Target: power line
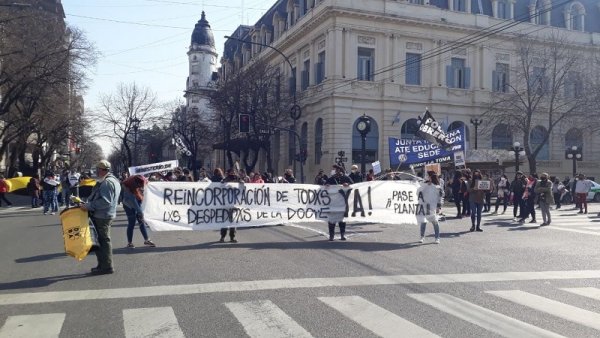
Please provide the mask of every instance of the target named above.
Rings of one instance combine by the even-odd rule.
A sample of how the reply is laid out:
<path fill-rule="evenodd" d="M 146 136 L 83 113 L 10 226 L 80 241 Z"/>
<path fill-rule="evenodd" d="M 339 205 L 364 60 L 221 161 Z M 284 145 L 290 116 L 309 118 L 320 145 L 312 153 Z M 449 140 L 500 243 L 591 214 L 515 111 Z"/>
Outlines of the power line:
<path fill-rule="evenodd" d="M 143 0 L 149 2 L 153 2 L 169 4 L 186 5 L 199 6 L 212 7 L 219 8 L 236 9 L 240 7 L 238 6 L 216 5 L 211 5 L 205 4 L 203 5 L 196 2 L 185 2 L 179 1 L 159 0 Z M 263 8 L 243 7 L 246 9 L 259 10 L 265 11 L 268 9 Z"/>

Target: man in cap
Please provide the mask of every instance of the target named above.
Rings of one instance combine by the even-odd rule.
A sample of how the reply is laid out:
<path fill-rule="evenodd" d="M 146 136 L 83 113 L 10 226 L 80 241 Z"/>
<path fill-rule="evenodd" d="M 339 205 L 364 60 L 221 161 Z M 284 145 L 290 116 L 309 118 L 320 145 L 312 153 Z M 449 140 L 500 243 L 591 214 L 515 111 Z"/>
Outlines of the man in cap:
<path fill-rule="evenodd" d="M 99 265 L 91 270 L 92 275 L 110 274 L 114 272 L 112 261 L 112 248 L 110 236 L 110 227 L 116 215 L 116 208 L 121 189 L 120 181 L 114 175 L 110 173 L 111 165 L 109 161 L 103 160 L 96 165 L 98 178 L 96 184 L 93 188 L 87 203 L 81 206 L 82 210 L 87 210 L 90 214 L 97 231 L 99 248 L 95 251 Z"/>
<path fill-rule="evenodd" d="M 361 174 L 358 170 L 358 166 L 356 165 L 352 165 L 351 168 L 351 172 L 349 176 L 352 180 L 355 183 L 359 183 L 363 181 L 362 172 Z"/>
<path fill-rule="evenodd" d="M 345 230 L 346 224 L 343 220 L 345 211 L 340 212 L 336 211 L 334 212 L 328 212 L 329 241 L 333 241 L 335 233 L 335 227 L 336 223 L 339 223 L 341 239 L 342 241 L 346 241 L 345 234 Z M 335 163 L 332 168 L 335 170 L 335 174 L 331 175 L 327 180 L 327 185 L 340 185 L 346 187 L 354 183 L 351 178 L 345 175 L 344 169 L 340 166 Z"/>

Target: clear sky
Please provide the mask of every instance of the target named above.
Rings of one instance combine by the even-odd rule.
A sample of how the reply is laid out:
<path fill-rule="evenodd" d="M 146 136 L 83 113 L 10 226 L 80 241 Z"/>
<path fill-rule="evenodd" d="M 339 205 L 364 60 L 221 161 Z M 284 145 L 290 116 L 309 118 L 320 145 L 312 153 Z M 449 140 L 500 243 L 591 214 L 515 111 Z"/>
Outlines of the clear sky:
<path fill-rule="evenodd" d="M 68 23 L 85 31 L 89 40 L 93 42 L 101 53 L 96 67 L 90 75 L 91 81 L 89 90 L 85 95 L 86 110 L 94 110 L 98 108 L 100 94 L 113 92 L 119 82 L 129 83 L 134 82 L 153 90 L 161 101 L 170 101 L 182 97 L 188 73 L 187 51 L 189 47 L 192 32 L 196 23 L 200 19 L 202 10 L 206 11 L 206 17 L 213 31 L 217 51 L 221 58 L 224 41 L 223 36 L 231 34 L 239 24 L 254 24 L 277 0 L 89 0 L 62 0 Z M 111 146 L 105 141 L 100 141 L 104 151 L 107 156 Z"/>

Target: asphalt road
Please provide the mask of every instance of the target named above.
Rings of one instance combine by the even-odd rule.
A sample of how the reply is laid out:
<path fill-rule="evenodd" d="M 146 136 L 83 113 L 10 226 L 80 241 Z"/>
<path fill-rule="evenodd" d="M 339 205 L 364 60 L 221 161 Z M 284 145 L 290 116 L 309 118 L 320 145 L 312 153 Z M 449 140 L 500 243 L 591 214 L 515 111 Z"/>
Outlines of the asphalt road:
<path fill-rule="evenodd" d="M 572 210 L 553 211 L 553 224 L 549 227 L 514 223 L 511 216 L 484 216 L 484 233 L 469 233 L 469 220 L 449 219 L 441 223 L 441 244 L 434 245 L 431 225 L 425 244 L 419 244 L 419 230 L 413 226 L 370 224 L 348 226 L 349 241 L 328 242 L 325 236 L 326 224 L 315 223 L 238 230 L 238 244 L 218 243 L 218 232 L 171 232 L 151 233 L 157 248 L 141 247 L 143 241 L 137 229 L 134 235 L 135 249 L 126 248 L 124 213 L 120 210 L 112 231 L 116 274 L 92 277 L 86 273 L 97 263 L 93 256 L 79 262 L 65 255 L 58 216 L 42 215 L 41 209 L 15 208 L 0 210 L 0 337 L 322 337 L 406 337 L 429 336 L 458 337 L 526 337 L 553 336 L 588 337 L 600 335 L 600 205 L 591 204 L 589 215 L 581 215 Z M 452 208 L 446 208 L 445 213 L 453 216 Z"/>

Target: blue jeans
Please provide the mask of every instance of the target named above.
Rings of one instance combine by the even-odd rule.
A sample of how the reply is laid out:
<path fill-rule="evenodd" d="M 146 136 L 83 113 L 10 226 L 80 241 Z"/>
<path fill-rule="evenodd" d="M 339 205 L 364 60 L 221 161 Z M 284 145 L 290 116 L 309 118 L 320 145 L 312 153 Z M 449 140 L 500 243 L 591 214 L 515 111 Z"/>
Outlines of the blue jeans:
<path fill-rule="evenodd" d="M 128 243 L 132 243 L 133 233 L 135 226 L 136 221 L 138 221 L 142 235 L 145 241 L 148 240 L 148 236 L 145 224 L 138 220 L 138 213 L 135 209 L 124 206 L 124 210 L 125 210 L 128 222 L 127 231 L 126 229 L 127 239 Z"/>
<path fill-rule="evenodd" d="M 57 212 L 58 210 L 57 192 L 54 190 L 45 190 L 43 191 L 44 201 L 44 213 L 46 213 L 51 209 L 52 212 Z"/>
<path fill-rule="evenodd" d="M 437 220 L 437 219 L 430 222 L 433 224 L 435 236 L 436 239 L 439 239 L 439 224 Z M 423 237 L 425 236 L 425 232 L 427 221 L 425 221 L 421 223 L 420 231 L 421 235 L 421 237 Z"/>
<path fill-rule="evenodd" d="M 481 217 L 483 205 L 482 203 L 477 203 L 472 201 L 470 202 L 471 212 L 471 216 L 472 226 L 475 226 L 480 227 L 481 221 Z"/>
<path fill-rule="evenodd" d="M 70 197 L 71 192 L 69 187 L 63 187 L 64 199 L 64 203 L 66 207 L 68 207 L 72 204 L 69 197 Z"/>

